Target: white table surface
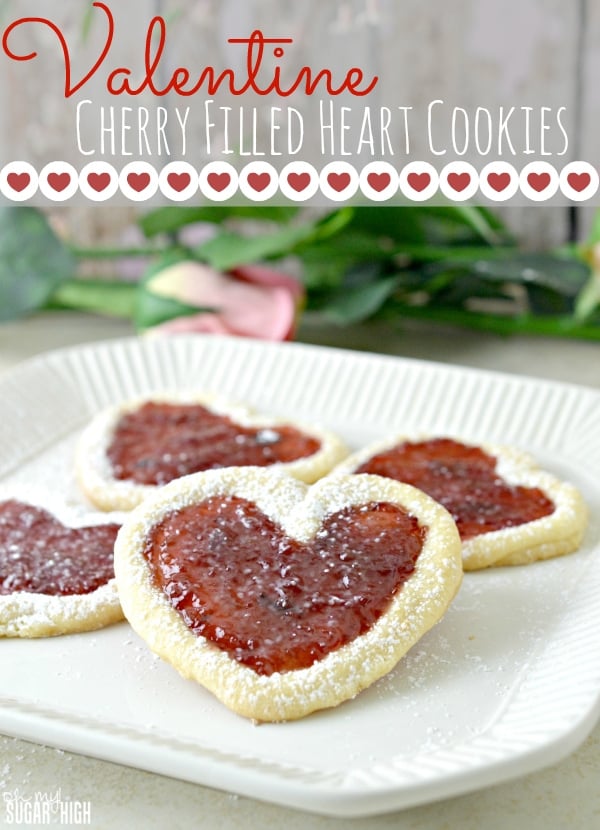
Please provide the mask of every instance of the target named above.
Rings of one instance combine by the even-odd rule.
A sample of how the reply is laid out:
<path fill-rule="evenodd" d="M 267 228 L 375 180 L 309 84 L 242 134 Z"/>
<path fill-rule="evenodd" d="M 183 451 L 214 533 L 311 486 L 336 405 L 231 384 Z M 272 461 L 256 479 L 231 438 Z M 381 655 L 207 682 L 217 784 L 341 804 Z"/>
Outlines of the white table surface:
<path fill-rule="evenodd" d="M 450 800 L 375 818 L 340 820 L 301 813 L 104 762 L 0 736 L 0 827 L 9 825 L 1 796 L 4 791 L 32 794 L 61 792 L 63 798 L 91 803 L 92 828 L 197 829 L 221 830 L 271 828 L 327 830 L 344 826 L 357 830 L 382 830 L 386 828 L 413 830 L 590 830 L 600 826 L 600 726 L 596 728 L 580 748 L 563 762 L 518 780 Z M 412 325 L 400 331 L 387 327 L 360 326 L 350 332 L 304 323 L 298 338 L 313 343 L 381 352 L 600 387 L 600 343 L 528 338 L 505 339 L 474 333 Z M 28 358 L 46 350 L 132 334 L 126 323 L 80 315 L 53 314 L 0 326 L 0 374 Z"/>

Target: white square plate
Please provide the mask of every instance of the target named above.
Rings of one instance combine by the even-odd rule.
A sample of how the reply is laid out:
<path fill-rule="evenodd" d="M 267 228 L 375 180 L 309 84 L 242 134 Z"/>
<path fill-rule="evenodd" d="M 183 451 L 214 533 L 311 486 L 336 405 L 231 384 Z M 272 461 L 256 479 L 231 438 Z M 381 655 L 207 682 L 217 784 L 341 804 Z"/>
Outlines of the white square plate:
<path fill-rule="evenodd" d="M 289 344 L 279 345 L 212 337 L 159 340 L 129 340 L 62 351 L 30 361 L 0 381 L 0 479 L 61 490 L 69 500 L 81 500 L 72 473 L 72 454 L 77 435 L 93 414 L 106 405 L 164 388 L 215 391 L 230 399 L 248 402 L 263 411 L 319 423 L 337 431 L 354 447 L 394 432 L 428 432 L 513 444 L 533 452 L 546 468 L 580 486 L 590 507 L 592 523 L 581 551 L 568 557 L 524 567 L 467 574 L 458 597 L 444 619 L 415 646 L 393 672 L 352 701 L 294 723 L 255 726 L 231 713 L 204 691 L 153 656 L 125 623 L 96 632 L 36 641 L 0 641 L 0 730 L 8 734 L 304 810 L 339 816 L 376 814 L 446 797 L 503 781 L 555 762 L 573 750 L 592 729 L 600 710 L 600 483 L 600 394 L 593 390 L 398 359 Z"/>

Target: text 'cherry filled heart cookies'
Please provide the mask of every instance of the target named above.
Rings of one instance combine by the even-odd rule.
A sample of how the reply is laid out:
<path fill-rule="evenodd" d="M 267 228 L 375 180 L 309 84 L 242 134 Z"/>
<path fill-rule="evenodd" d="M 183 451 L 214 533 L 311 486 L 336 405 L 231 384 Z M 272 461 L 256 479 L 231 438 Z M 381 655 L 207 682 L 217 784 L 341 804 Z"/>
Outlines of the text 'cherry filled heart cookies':
<path fill-rule="evenodd" d="M 540 470 L 532 456 L 513 448 L 489 444 L 475 445 L 445 437 L 408 438 L 396 436 L 363 449 L 343 461 L 335 470 L 335 474 L 364 473 L 381 475 L 418 487 L 442 504 L 456 521 L 463 545 L 464 570 L 474 570 L 486 567 L 524 564 L 573 552 L 581 544 L 587 524 L 587 508 L 576 487 Z"/>
<path fill-rule="evenodd" d="M 332 432 L 315 427 L 257 415 L 244 406 L 228 403 L 206 396 L 164 396 L 129 402 L 105 410 L 92 421 L 81 437 L 76 460 L 77 475 L 83 490 L 95 505 L 104 510 L 128 510 L 138 505 L 158 487 L 183 476 L 207 470 L 233 466 L 275 467 L 309 484 L 324 475 L 348 453 L 345 446 Z"/>
<path fill-rule="evenodd" d="M 353 476 L 323 479 L 312 487 L 283 474 L 258 468 L 247 467 L 209 471 L 172 482 L 131 513 L 120 532 L 115 547 L 115 570 L 124 613 L 135 630 L 151 648 L 185 676 L 198 681 L 235 712 L 258 721 L 291 720 L 346 701 L 390 671 L 411 646 L 442 617 L 458 589 L 462 576 L 460 541 L 454 522 L 443 508 L 417 489 L 375 476 Z"/>

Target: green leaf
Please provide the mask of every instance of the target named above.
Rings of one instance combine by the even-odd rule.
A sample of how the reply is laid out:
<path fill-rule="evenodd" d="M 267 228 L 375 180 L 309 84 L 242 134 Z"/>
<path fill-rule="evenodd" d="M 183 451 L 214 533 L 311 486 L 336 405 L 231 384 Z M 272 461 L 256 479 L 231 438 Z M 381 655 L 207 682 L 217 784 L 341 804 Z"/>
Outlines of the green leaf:
<path fill-rule="evenodd" d="M 211 239 L 193 251 L 194 256 L 219 270 L 228 270 L 237 266 L 265 260 L 275 259 L 296 254 L 301 255 L 306 247 L 336 235 L 347 223 L 350 217 L 343 210 L 329 215 L 316 222 L 296 225 L 285 224 L 281 229 L 265 234 L 255 233 L 249 236 L 224 232 Z"/>
<path fill-rule="evenodd" d="M 357 227 L 353 221 L 355 210 L 350 208 L 332 215 L 319 225 L 314 238 L 296 246 L 293 252 L 301 261 L 303 270 L 302 277 L 305 284 L 309 289 L 320 290 L 335 287 L 341 285 L 347 272 L 368 263 L 378 263 L 377 273 L 383 271 L 383 265 L 393 256 L 395 248 L 393 241 L 388 238 L 381 238 Z"/>
<path fill-rule="evenodd" d="M 560 258 L 549 254 L 522 254 L 505 259 L 481 260 L 474 264 L 474 271 L 483 278 L 510 281 L 524 284 L 528 289 L 534 286 L 546 288 L 564 296 L 572 298 L 576 296 L 587 280 L 589 275 L 589 267 L 579 261 Z"/>
<path fill-rule="evenodd" d="M 589 320 L 596 311 L 600 309 L 600 273 L 593 273 L 577 297 L 575 305 L 575 317 L 578 322 L 584 322 Z"/>
<path fill-rule="evenodd" d="M 319 238 L 312 240 L 313 244 L 302 245 L 297 252 L 302 259 L 320 259 L 332 257 L 345 262 L 351 265 L 373 260 L 380 261 L 390 259 L 397 249 L 393 246 L 373 236 L 350 227 L 329 240 Z"/>
<path fill-rule="evenodd" d="M 302 280 L 309 293 L 332 289 L 342 284 L 348 265 L 347 261 L 337 259 L 333 256 L 328 256 L 324 250 L 323 255 L 318 255 L 313 249 L 310 253 L 302 257 Z"/>
<path fill-rule="evenodd" d="M 600 210 L 597 210 L 594 215 L 594 217 L 591 230 L 586 243 L 589 246 L 594 246 L 600 242 Z"/>
<path fill-rule="evenodd" d="M 509 299 L 511 295 L 507 293 L 506 286 L 515 285 L 522 289 L 532 311 L 541 314 L 567 314 L 573 311 L 575 299 L 587 280 L 589 269 L 585 264 L 573 259 L 567 259 L 550 254 L 513 254 L 498 256 L 498 249 L 493 249 L 491 258 L 479 256 L 472 261 L 468 258 L 446 259 L 425 264 L 422 268 L 424 279 L 423 287 L 430 296 L 430 302 L 438 302 L 459 307 L 472 297 L 491 299 L 495 297 Z"/>
<path fill-rule="evenodd" d="M 501 228 L 492 218 L 490 213 L 481 208 L 465 205 L 459 205 L 452 208 L 463 221 L 469 227 L 479 236 L 491 246 L 501 243 L 501 237 L 498 232 Z"/>
<path fill-rule="evenodd" d="M 141 229 L 147 238 L 151 238 L 160 234 L 171 234 L 186 226 L 195 222 L 205 221 L 199 215 L 205 209 L 199 208 L 175 207 L 164 207 L 153 211 L 141 217 L 138 222 Z"/>
<path fill-rule="evenodd" d="M 360 322 L 367 319 L 376 313 L 397 288 L 399 281 L 398 277 L 392 277 L 364 284 L 354 288 L 348 288 L 336 294 L 323 306 L 322 311 L 331 319 L 339 323 L 348 324 Z"/>
<path fill-rule="evenodd" d="M 179 317 L 190 316 L 206 311 L 214 311 L 214 309 L 201 308 L 182 303 L 172 298 L 153 294 L 141 285 L 137 295 L 133 318 L 137 331 L 141 332 Z"/>
<path fill-rule="evenodd" d="M 492 259 L 504 261 L 515 257 L 515 251 L 510 248 L 499 247 L 495 248 L 476 246 L 465 246 L 419 245 L 403 244 L 394 251 L 394 258 L 400 258 L 405 257 L 408 261 L 413 262 L 425 263 L 441 261 L 463 263 L 470 263 Z"/>
<path fill-rule="evenodd" d="M 428 277 L 447 270 L 460 270 L 469 272 L 482 281 L 501 283 L 507 282 L 522 285 L 529 291 L 535 288 L 542 288 L 571 299 L 575 297 L 586 282 L 589 274 L 589 267 L 580 261 L 555 256 L 551 254 L 519 254 L 499 255 L 495 252 L 485 257 L 479 252 L 473 260 L 460 256 L 426 264 L 423 271 Z"/>
<path fill-rule="evenodd" d="M 371 236 L 376 240 L 386 238 L 395 242 L 401 242 L 426 243 L 426 234 L 422 220 L 422 208 L 417 207 L 413 208 L 371 206 L 367 207 L 354 207 L 353 214 L 348 230 L 352 232 L 357 232 L 362 236 Z"/>
<path fill-rule="evenodd" d="M 354 216 L 354 209 L 347 207 L 335 211 L 324 216 L 316 222 L 317 235 L 319 239 L 323 239 L 331 237 L 344 230 L 351 223 Z"/>
<path fill-rule="evenodd" d="M 0 207 L 0 321 L 10 320 L 43 307 L 60 284 L 74 276 L 76 267 L 76 260 L 51 229 L 44 215 L 33 207 Z"/>
<path fill-rule="evenodd" d="M 191 224 L 199 223 L 222 224 L 228 220 L 235 219 L 246 219 L 275 222 L 287 222 L 297 214 L 299 208 L 283 206 L 235 205 L 229 206 L 212 205 L 204 207 L 183 207 L 171 206 L 158 209 L 145 215 L 139 220 L 139 224 L 146 237 L 150 238 L 160 234 L 172 234 Z"/>
<path fill-rule="evenodd" d="M 408 207 L 381 207 L 375 206 L 354 208 L 352 227 L 362 233 L 368 233 L 381 238 L 387 237 L 397 243 L 416 245 L 452 245 L 456 244 L 469 245 L 474 244 L 503 245 L 511 241 L 505 228 L 501 221 L 484 208 L 465 206 L 417 206 Z"/>
<path fill-rule="evenodd" d="M 486 207 L 478 206 L 475 209 L 493 230 L 498 231 L 501 235 L 505 236 L 509 233 L 505 224 L 499 216 Z"/>
<path fill-rule="evenodd" d="M 126 319 L 132 317 L 138 284 L 123 281 L 74 279 L 63 283 L 52 296 L 46 308 L 51 309 L 72 309 Z"/>
<path fill-rule="evenodd" d="M 195 257 L 217 269 L 225 271 L 240 265 L 254 263 L 263 260 L 285 256 L 299 242 L 310 237 L 314 236 L 314 226 L 300 226 L 298 227 L 288 227 L 270 234 L 245 236 L 228 233 L 223 233 L 215 237 L 193 251 Z"/>
<path fill-rule="evenodd" d="M 427 232 L 426 239 L 432 245 L 440 244 L 449 245 L 479 245 L 483 242 L 490 246 L 497 245 L 514 244 L 502 222 L 494 217 L 485 208 L 466 206 L 446 206 L 433 207 L 425 206 L 420 208 L 423 225 Z"/>
<path fill-rule="evenodd" d="M 394 318 L 400 322 L 403 318 L 424 320 L 459 326 L 501 335 L 526 335 L 574 338 L 596 341 L 600 341 L 600 326 L 581 325 L 571 316 L 560 315 L 541 317 L 531 314 L 522 314 L 513 317 L 458 309 L 444 308 L 433 306 L 411 307 L 396 303 L 389 311 L 394 313 Z"/>
<path fill-rule="evenodd" d="M 189 316 L 205 312 L 212 312 L 217 309 L 197 306 L 185 303 L 163 293 L 154 293 L 153 288 L 153 280 L 164 271 L 182 262 L 190 261 L 189 253 L 181 249 L 175 248 L 166 251 L 164 255 L 150 265 L 138 286 L 133 311 L 133 320 L 137 331 L 143 332 L 148 329 L 166 322 L 178 317 Z"/>
<path fill-rule="evenodd" d="M 423 284 L 422 290 L 429 295 L 429 305 L 437 304 L 441 306 L 453 306 L 461 309 L 471 300 L 475 299 L 496 300 L 503 300 L 512 299 L 505 289 L 506 283 L 488 282 L 481 280 L 470 271 L 463 269 L 448 269 L 437 273 L 434 277 Z"/>
<path fill-rule="evenodd" d="M 155 259 L 149 264 L 144 273 L 142 279 L 142 284 L 149 282 L 152 277 L 170 267 L 182 262 L 190 261 L 191 257 L 188 250 L 177 246 L 175 246 L 168 249 L 160 256 Z"/>

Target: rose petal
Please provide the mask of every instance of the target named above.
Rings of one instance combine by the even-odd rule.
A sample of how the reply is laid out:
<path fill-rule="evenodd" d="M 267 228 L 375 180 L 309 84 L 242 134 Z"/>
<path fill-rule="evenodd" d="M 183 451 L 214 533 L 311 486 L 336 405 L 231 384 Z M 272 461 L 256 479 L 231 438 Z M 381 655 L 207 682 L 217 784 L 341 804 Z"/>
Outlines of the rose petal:
<path fill-rule="evenodd" d="M 265 277 L 264 271 L 269 269 L 258 269 L 261 273 L 258 280 L 248 281 L 248 271 L 242 268 L 244 275 L 241 279 L 229 274 L 225 274 L 197 263 L 183 262 L 166 269 L 155 276 L 148 287 L 154 294 L 176 299 L 185 304 L 215 309 L 215 313 L 194 315 L 159 326 L 158 331 L 209 331 L 270 340 L 286 340 L 293 334 L 296 312 L 296 301 L 298 297 L 298 283 L 285 275 L 285 288 L 280 285 L 282 275 L 277 274 L 274 280 Z"/>
<path fill-rule="evenodd" d="M 304 288 L 300 282 L 286 273 L 281 272 L 259 265 L 245 265 L 232 270 L 231 274 L 242 280 L 252 283 L 266 286 L 286 288 L 297 299 L 301 299 L 304 294 Z"/>

